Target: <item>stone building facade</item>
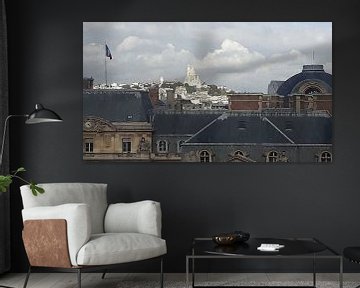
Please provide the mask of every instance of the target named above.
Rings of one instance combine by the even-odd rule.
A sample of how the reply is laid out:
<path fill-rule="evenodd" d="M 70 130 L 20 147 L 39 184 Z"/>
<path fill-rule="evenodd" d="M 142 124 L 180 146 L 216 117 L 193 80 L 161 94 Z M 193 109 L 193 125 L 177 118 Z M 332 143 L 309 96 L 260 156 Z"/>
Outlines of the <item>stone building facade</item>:
<path fill-rule="evenodd" d="M 107 160 L 130 161 L 150 161 L 151 157 L 153 128 L 150 120 L 152 105 L 148 93 L 137 91 L 101 90 L 83 90 L 83 158 L 85 160 Z"/>
<path fill-rule="evenodd" d="M 228 95 L 229 99 L 229 109 L 239 111 L 261 111 L 274 108 L 287 109 L 298 114 L 316 111 L 322 111 L 332 115 L 332 75 L 325 72 L 322 65 L 304 65 L 302 72 L 295 75 L 284 81 L 271 81 L 268 90 L 268 94 L 256 93 L 233 93 Z"/>
<path fill-rule="evenodd" d="M 152 147 L 151 145 L 152 139 L 152 127 L 150 123 L 139 122 L 123 123 L 112 123 L 104 119 L 95 117 L 85 117 L 83 123 L 83 132 L 84 152 L 83 156 L 84 160 L 124 160 L 149 161 L 150 159 Z"/>
<path fill-rule="evenodd" d="M 84 89 L 83 95 L 84 103 L 83 128 L 83 159 L 89 160 L 143 161 L 172 162 L 237 162 L 241 163 L 258 162 L 266 163 L 277 162 L 302 163 L 321 162 L 333 162 L 332 140 L 332 76 L 324 71 L 322 65 L 304 65 L 302 72 L 295 75 L 284 81 L 271 81 L 268 94 L 254 93 L 229 93 L 229 109 L 186 109 L 177 106 L 187 104 L 175 100 L 174 95 L 166 91 L 166 104 L 161 99 L 158 86 L 151 86 L 149 91 Z"/>

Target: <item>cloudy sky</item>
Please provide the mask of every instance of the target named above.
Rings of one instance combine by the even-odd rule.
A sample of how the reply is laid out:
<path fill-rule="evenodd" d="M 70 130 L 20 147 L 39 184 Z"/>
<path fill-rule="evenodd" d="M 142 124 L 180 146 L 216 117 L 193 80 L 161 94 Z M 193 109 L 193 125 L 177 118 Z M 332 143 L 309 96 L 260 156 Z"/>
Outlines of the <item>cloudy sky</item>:
<path fill-rule="evenodd" d="M 126 83 L 139 82 L 159 82 L 160 76 L 169 81 L 176 80 L 184 82 L 187 65 L 192 65 L 202 81 L 208 84 L 224 85 L 239 92 L 266 92 L 270 80 L 285 80 L 291 76 L 300 72 L 303 64 L 323 64 L 326 72 L 332 74 L 332 22 L 83 22 L 83 77 L 93 77 L 96 84 L 105 82 L 104 69 L 105 53 L 104 42 L 108 45 L 113 56 L 112 60 L 107 59 L 108 82 Z"/>

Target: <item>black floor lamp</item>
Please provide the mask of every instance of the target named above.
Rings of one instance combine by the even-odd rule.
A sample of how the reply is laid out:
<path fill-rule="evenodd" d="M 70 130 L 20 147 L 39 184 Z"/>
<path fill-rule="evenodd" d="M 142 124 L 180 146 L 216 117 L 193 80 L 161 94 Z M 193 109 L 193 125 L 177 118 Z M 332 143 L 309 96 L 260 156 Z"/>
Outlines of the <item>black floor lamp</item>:
<path fill-rule="evenodd" d="M 36 104 L 35 106 L 35 110 L 29 114 L 17 115 L 10 115 L 6 117 L 4 125 L 4 129 L 3 133 L 2 142 L 0 153 L 0 169 L 2 166 L 3 156 L 6 137 L 7 133 L 7 129 L 8 123 L 11 118 L 20 117 L 26 118 L 25 124 L 34 124 L 50 122 L 61 122 L 63 121 L 59 115 L 53 111 L 49 109 L 45 108 L 40 104 Z M 0 284 L 0 287 L 8 288 L 12 288 L 13 287 L 5 286 Z"/>
<path fill-rule="evenodd" d="M 49 109 L 45 108 L 40 104 L 36 104 L 35 106 L 35 110 L 29 114 L 10 115 L 5 119 L 3 135 L 2 139 L 2 143 L 0 155 L 0 168 L 2 164 L 2 162 L 6 135 L 8 122 L 11 118 L 20 117 L 27 118 L 25 122 L 27 124 L 34 124 L 50 122 L 61 122 L 63 121 L 59 115 L 53 111 Z"/>

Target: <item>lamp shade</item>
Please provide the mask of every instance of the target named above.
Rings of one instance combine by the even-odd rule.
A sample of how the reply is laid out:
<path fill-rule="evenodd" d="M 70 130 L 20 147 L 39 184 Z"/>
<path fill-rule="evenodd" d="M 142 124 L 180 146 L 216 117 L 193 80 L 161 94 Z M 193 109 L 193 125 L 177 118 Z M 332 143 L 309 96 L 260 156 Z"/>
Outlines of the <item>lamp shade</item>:
<path fill-rule="evenodd" d="M 24 122 L 27 124 L 33 124 L 51 122 L 61 122 L 63 121 L 59 115 L 53 111 L 49 109 L 45 108 L 40 104 L 36 104 L 35 106 L 35 110 L 29 114 L 26 121 Z"/>

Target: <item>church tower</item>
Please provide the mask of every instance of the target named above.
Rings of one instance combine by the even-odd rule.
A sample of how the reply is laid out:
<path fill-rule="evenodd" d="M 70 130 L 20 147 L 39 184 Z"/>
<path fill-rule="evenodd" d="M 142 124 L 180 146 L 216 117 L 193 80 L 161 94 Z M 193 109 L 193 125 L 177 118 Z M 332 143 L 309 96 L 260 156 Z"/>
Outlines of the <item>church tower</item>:
<path fill-rule="evenodd" d="M 201 81 L 199 75 L 197 75 L 193 66 L 189 65 L 188 64 L 186 76 L 184 82 L 191 86 L 196 86 L 194 87 L 199 88 L 203 85 L 201 85 Z"/>

